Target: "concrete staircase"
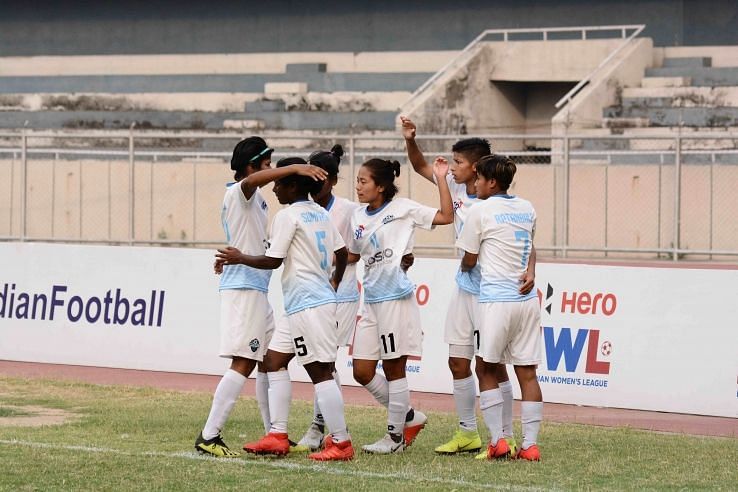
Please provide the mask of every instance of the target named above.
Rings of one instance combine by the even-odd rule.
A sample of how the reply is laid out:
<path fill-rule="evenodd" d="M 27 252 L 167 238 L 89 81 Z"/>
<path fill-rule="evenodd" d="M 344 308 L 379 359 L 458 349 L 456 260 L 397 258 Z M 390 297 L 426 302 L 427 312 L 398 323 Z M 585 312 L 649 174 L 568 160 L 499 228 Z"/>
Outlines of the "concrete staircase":
<path fill-rule="evenodd" d="M 700 140 L 688 138 L 691 132 L 738 132 L 738 67 L 712 67 L 711 57 L 698 57 L 665 58 L 661 67 L 647 69 L 639 87 L 623 87 L 618 104 L 603 108 L 602 130 L 592 130 L 592 139 L 578 140 L 572 148 L 584 159 L 598 161 L 606 158 L 601 155 L 583 155 L 587 151 L 632 151 L 625 154 L 608 156 L 609 162 L 616 164 L 674 164 L 674 140 L 647 138 L 651 135 L 679 134 L 685 137 L 682 142 L 682 162 L 686 164 L 738 164 L 737 142 L 729 139 Z M 632 139 L 597 139 L 598 134 L 603 137 L 610 135 L 632 136 Z"/>

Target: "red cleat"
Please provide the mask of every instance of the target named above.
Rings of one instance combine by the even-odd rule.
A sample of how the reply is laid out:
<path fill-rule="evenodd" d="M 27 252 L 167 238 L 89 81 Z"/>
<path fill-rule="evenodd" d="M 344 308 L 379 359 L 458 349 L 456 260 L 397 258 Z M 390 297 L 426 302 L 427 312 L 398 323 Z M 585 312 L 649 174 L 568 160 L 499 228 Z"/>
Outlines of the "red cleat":
<path fill-rule="evenodd" d="M 280 433 L 270 432 L 259 440 L 251 443 L 244 444 L 243 449 L 249 453 L 263 455 L 285 455 L 289 453 L 290 446 L 288 436 L 286 433 Z"/>
<path fill-rule="evenodd" d="M 515 457 L 517 459 L 521 459 L 531 461 L 540 461 L 540 452 L 538 446 L 534 444 L 529 447 L 530 448 L 524 449 L 520 449 Z"/>
<path fill-rule="evenodd" d="M 487 460 L 500 459 L 506 459 L 510 457 L 511 451 L 509 445 L 505 439 L 501 438 L 494 446 L 491 442 L 488 446 L 487 451 Z"/>
<path fill-rule="evenodd" d="M 427 416 L 418 410 L 414 410 L 414 414 L 413 419 L 405 423 L 403 431 L 406 448 L 410 446 L 420 432 L 425 426 L 427 421 Z"/>
<path fill-rule="evenodd" d="M 331 437 L 325 441 L 325 447 L 323 450 L 310 454 L 308 457 L 313 460 L 318 461 L 349 461 L 353 459 L 354 455 L 354 450 L 352 446 L 352 442 L 349 440 L 335 443 Z"/>

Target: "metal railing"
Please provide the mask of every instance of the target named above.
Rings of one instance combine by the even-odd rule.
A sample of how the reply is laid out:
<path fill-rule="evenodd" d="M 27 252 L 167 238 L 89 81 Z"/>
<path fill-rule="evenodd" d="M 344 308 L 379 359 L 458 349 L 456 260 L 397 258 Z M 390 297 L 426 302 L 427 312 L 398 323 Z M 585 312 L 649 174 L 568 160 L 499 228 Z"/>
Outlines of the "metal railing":
<path fill-rule="evenodd" d="M 552 135 L 548 134 L 481 135 L 519 164 L 512 192 L 532 200 L 538 212 L 536 247 L 545 255 L 558 257 L 657 258 L 701 260 L 717 259 L 734 261 L 738 254 L 738 232 L 733 215 L 735 209 L 734 188 L 738 180 L 738 133 L 680 133 L 643 136 Z M 228 164 L 232 147 L 243 135 L 226 133 L 130 131 L 93 132 L 36 131 L 0 132 L 0 240 L 146 245 L 205 246 L 223 243 L 218 214 L 224 183 L 232 177 Z M 313 136 L 281 134 L 264 137 L 278 150 L 273 156 L 302 155 L 340 143 L 346 148 L 337 194 L 354 198 L 353 183 L 359 164 L 370 157 L 397 158 L 404 166 L 398 182 L 402 194 L 434 207 L 438 200 L 434 187 L 412 171 L 407 161 L 402 138 L 340 134 Z M 455 254 L 450 227 L 419 236 L 416 247 L 434 254 Z M 428 158 L 438 154 L 448 155 L 453 142 L 472 135 L 426 135 L 417 137 Z"/>
<path fill-rule="evenodd" d="M 596 72 L 633 40 L 644 29 L 646 25 L 612 25 L 610 26 L 587 26 L 540 28 L 490 29 L 483 31 L 468 44 L 453 58 L 411 94 L 410 98 L 403 104 L 403 108 L 411 108 L 416 99 L 452 68 L 468 61 L 478 46 L 492 36 L 500 36 L 503 42 L 513 41 L 512 37 L 528 34 L 540 35 L 542 41 L 549 41 L 552 33 L 562 34 L 567 33 L 574 33 L 580 36 L 575 39 L 587 40 L 589 32 L 606 32 L 619 33 L 615 37 L 624 38 L 625 42 L 615 50 L 594 70 L 581 81 L 555 105 L 559 108 L 570 99 L 589 82 Z M 630 35 L 626 34 L 632 30 Z"/>

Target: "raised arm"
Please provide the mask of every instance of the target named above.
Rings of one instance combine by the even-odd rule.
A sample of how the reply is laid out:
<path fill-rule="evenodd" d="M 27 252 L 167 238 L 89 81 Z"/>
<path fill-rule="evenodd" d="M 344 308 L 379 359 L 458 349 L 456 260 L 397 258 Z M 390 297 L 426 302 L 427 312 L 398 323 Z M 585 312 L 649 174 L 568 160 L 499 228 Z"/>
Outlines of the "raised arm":
<path fill-rule="evenodd" d="M 405 140 L 408 156 L 415 172 L 434 183 L 433 174 L 433 168 L 426 160 L 415 139 L 417 129 L 415 124 L 408 118 L 404 116 L 400 116 L 402 128 L 402 133 Z"/>
<path fill-rule="evenodd" d="M 433 225 L 442 225 L 451 224 L 454 220 L 454 214 L 453 205 L 450 192 L 446 178 L 448 171 L 448 163 L 446 159 L 440 156 L 435 159 L 433 167 L 433 173 L 436 178 L 438 186 L 440 201 L 440 208 L 437 212 L 433 220 Z"/>
<path fill-rule="evenodd" d="M 215 255 L 217 259 L 216 261 L 222 261 L 222 264 L 229 265 L 242 264 L 259 269 L 272 270 L 277 268 L 282 264 L 283 260 L 282 258 L 275 258 L 263 255 L 257 256 L 246 255 L 242 253 L 236 248 L 230 246 L 223 249 L 218 249 L 218 253 Z"/>
<path fill-rule="evenodd" d="M 327 172 L 321 168 L 316 166 L 303 164 L 295 164 L 283 167 L 267 169 L 255 172 L 240 181 L 241 190 L 246 198 L 249 200 L 257 188 L 272 182 L 294 174 L 311 177 L 316 181 L 323 181 L 327 179 Z"/>

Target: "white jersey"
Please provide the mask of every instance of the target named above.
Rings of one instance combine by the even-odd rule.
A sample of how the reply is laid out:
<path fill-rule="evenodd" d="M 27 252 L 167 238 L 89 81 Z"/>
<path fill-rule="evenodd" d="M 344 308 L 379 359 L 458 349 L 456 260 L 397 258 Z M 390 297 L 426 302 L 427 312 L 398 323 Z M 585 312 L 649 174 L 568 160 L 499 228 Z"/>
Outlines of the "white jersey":
<path fill-rule="evenodd" d="M 305 309 L 336 302 L 336 295 L 330 283 L 330 275 L 332 254 L 345 246 L 338 231 L 330 220 L 326 210 L 314 202 L 305 200 L 294 203 L 278 212 L 273 219 L 270 245 L 265 254 L 270 257 L 284 259 L 284 268 L 282 278 L 285 312 L 289 315 Z"/>
<path fill-rule="evenodd" d="M 361 205 L 355 202 L 339 197 L 333 196 L 326 208 L 329 214 L 331 220 L 338 230 L 345 244 L 349 244 L 350 238 L 352 237 L 351 218 L 353 214 Z M 360 295 L 356 275 L 356 263 L 346 265 L 345 273 L 336 293 L 336 299 L 338 303 L 359 301 Z"/>
<path fill-rule="evenodd" d="M 454 218 L 455 238 L 459 238 L 470 209 L 475 204 L 483 201 L 476 196 L 467 194 L 466 184 L 463 183 L 459 184 L 454 181 L 453 175 L 449 173 L 446 178 L 449 188 L 454 210 Z M 460 268 L 457 272 L 455 280 L 460 289 L 477 296 L 479 295 L 479 287 L 481 279 L 481 269 L 478 265 L 468 272 L 463 272 Z M 434 182 L 437 184 L 435 175 L 433 175 Z"/>
<path fill-rule="evenodd" d="M 250 199 L 246 199 L 239 183 L 230 183 L 225 194 L 221 214 L 221 220 L 228 245 L 237 248 L 243 253 L 248 255 L 259 256 L 264 254 L 267 244 L 268 205 L 257 187 Z M 220 277 L 220 290 L 237 289 L 252 289 L 267 292 L 272 270 L 262 270 L 243 265 L 224 265 L 223 272 Z"/>
<path fill-rule="evenodd" d="M 378 209 L 369 212 L 366 205 L 355 211 L 350 222 L 353 232 L 349 246 L 350 251 L 360 255 L 365 265 L 363 281 L 365 303 L 373 303 L 402 298 L 413 292 L 414 285 L 401 268 L 401 259 L 413 242 L 415 226 L 431 230 L 437 210 L 405 198 L 395 198 Z"/>
<path fill-rule="evenodd" d="M 527 269 L 535 232 L 536 214 L 531 203 L 518 197 L 509 195 L 495 195 L 474 206 L 468 215 L 460 236 L 456 243 L 457 247 L 474 254 L 478 254 L 482 275 L 480 289 L 479 302 L 523 301 L 537 296 L 535 290 L 525 295 L 519 293 L 520 279 Z"/>

